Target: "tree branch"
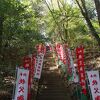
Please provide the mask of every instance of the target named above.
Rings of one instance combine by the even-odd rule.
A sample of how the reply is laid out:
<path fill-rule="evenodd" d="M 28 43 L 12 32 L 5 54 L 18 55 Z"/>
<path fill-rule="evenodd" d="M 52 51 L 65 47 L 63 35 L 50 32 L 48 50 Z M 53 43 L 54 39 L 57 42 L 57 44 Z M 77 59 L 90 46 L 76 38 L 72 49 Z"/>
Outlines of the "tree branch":
<path fill-rule="evenodd" d="M 61 29 L 59 26 L 59 24 L 56 20 L 55 16 L 54 15 L 47 2 L 45 1 L 46 4 L 54 20 L 56 25 L 57 25 L 59 31 L 58 32 L 60 36 L 62 41 L 65 41 L 62 36 L 61 32 L 60 28 Z"/>

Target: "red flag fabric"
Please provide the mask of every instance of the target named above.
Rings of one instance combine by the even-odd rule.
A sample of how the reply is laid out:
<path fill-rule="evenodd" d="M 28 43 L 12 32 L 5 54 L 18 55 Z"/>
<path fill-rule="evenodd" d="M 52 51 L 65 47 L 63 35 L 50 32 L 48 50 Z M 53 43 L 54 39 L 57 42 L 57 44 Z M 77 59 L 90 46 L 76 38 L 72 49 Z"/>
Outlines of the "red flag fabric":
<path fill-rule="evenodd" d="M 78 69 L 80 80 L 80 84 L 82 88 L 82 93 L 86 95 L 87 94 L 86 87 L 85 76 L 84 63 L 84 48 L 81 46 L 76 48 L 76 53 L 77 61 Z"/>
<path fill-rule="evenodd" d="M 46 46 L 43 44 L 38 44 L 36 47 L 38 55 L 40 53 L 41 53 L 45 54 L 46 52 Z"/>
<path fill-rule="evenodd" d="M 23 62 L 23 66 L 24 68 L 29 70 L 29 74 L 28 87 L 28 100 L 30 100 L 31 96 L 31 95 L 30 91 L 33 77 L 34 73 L 35 59 L 35 55 L 30 55 L 25 57 L 24 56 Z"/>
<path fill-rule="evenodd" d="M 66 55 L 64 46 L 62 44 L 58 43 L 59 44 L 56 44 L 55 50 L 56 50 L 58 57 L 58 59 L 59 57 L 61 61 L 65 64 L 66 64 Z"/>

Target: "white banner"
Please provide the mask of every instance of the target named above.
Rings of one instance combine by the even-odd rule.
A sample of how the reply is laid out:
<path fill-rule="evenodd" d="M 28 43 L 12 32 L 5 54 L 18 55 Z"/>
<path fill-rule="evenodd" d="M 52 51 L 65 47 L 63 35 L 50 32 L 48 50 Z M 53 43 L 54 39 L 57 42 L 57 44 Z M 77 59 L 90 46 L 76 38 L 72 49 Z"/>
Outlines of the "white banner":
<path fill-rule="evenodd" d="M 41 75 L 42 68 L 44 56 L 43 52 L 42 54 L 41 52 L 38 56 L 36 63 L 37 63 L 35 67 L 37 67 L 35 69 L 35 73 L 34 78 L 36 78 L 40 79 Z"/>
<path fill-rule="evenodd" d="M 16 85 L 15 96 L 14 100 L 27 100 L 28 92 L 28 82 L 29 74 L 29 70 L 22 69 L 18 68 L 17 76 Z"/>
<path fill-rule="evenodd" d="M 35 77 L 36 69 L 38 65 L 38 56 L 37 54 L 36 59 L 34 71 L 34 79 Z"/>
<path fill-rule="evenodd" d="M 72 56 L 71 51 L 72 50 L 68 49 L 68 53 L 70 61 L 70 68 L 72 72 L 72 81 L 76 82 L 75 83 L 79 82 L 79 79 L 77 74 L 76 71 L 73 60 Z"/>
<path fill-rule="evenodd" d="M 100 100 L 100 84 L 99 75 L 99 71 L 87 71 L 87 73 L 90 85 L 91 92 L 92 94 L 93 100 Z"/>

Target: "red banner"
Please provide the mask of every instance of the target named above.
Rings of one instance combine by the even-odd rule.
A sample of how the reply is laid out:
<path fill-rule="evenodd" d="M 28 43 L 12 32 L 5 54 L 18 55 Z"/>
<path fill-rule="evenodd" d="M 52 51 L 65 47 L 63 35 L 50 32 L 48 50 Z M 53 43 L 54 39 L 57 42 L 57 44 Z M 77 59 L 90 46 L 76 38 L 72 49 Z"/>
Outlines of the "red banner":
<path fill-rule="evenodd" d="M 58 43 L 60 44 L 56 44 L 56 49 L 55 47 L 58 57 L 58 59 L 59 57 L 61 61 L 65 64 L 66 64 L 66 58 L 65 49 L 62 44 Z"/>
<path fill-rule="evenodd" d="M 32 76 L 34 73 L 34 68 L 36 60 L 36 55 L 34 54 L 29 56 L 24 57 L 23 62 L 23 66 L 25 69 L 29 69 L 31 73 Z"/>
<path fill-rule="evenodd" d="M 42 44 L 38 44 L 36 47 L 38 55 L 40 53 L 41 53 L 45 54 L 46 52 L 46 46 Z"/>
<path fill-rule="evenodd" d="M 86 95 L 87 92 L 86 89 L 85 74 L 84 65 L 84 49 L 81 45 L 81 47 L 76 48 L 76 55 L 77 59 L 78 69 L 80 80 L 80 84 L 82 88 L 82 93 Z"/>
<path fill-rule="evenodd" d="M 31 94 L 30 92 L 32 80 L 33 79 L 34 71 L 35 62 L 36 58 L 35 60 L 35 55 L 32 55 L 24 57 L 23 62 L 23 66 L 24 68 L 29 70 L 29 74 L 28 87 L 28 100 L 30 100 Z"/>

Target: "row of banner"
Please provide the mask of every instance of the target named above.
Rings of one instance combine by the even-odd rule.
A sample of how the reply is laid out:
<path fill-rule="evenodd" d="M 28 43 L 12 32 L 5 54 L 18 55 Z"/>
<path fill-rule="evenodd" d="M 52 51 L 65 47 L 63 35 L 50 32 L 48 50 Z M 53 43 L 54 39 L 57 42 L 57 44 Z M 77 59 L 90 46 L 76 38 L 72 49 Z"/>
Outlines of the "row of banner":
<path fill-rule="evenodd" d="M 28 86 L 29 74 L 29 70 L 23 69 L 18 68 L 17 77 L 16 85 L 15 98 L 14 100 L 28 100 L 28 94 L 27 96 L 28 92 Z M 90 85 L 91 92 L 92 94 L 93 100 L 100 100 L 100 87 L 99 72 L 97 71 L 88 71 L 87 73 Z M 87 89 L 85 87 L 82 89 Z"/>
<path fill-rule="evenodd" d="M 86 80 L 87 80 L 88 77 L 89 84 L 89 88 L 90 88 L 93 100 L 100 100 L 100 87 L 99 72 L 97 71 L 85 71 L 84 66 L 85 68 L 84 59 L 84 48 L 81 46 L 76 48 L 76 56 L 77 64 L 77 68 L 75 67 L 72 54 L 70 49 L 69 49 L 67 45 L 58 43 L 60 44 L 58 44 L 55 45 L 55 49 L 51 49 L 51 50 L 55 50 L 55 52 L 58 60 L 59 59 L 65 65 L 68 76 L 69 74 L 71 78 L 70 82 L 71 81 L 73 81 L 75 83 L 80 83 L 81 88 L 84 95 L 87 95 L 87 91 Z M 40 79 L 41 75 L 42 69 L 43 64 L 44 56 L 46 53 L 46 47 L 42 45 L 39 45 L 35 48 L 37 48 L 37 55 L 29 55 L 25 57 L 24 56 L 23 62 L 23 66 L 18 68 L 17 73 L 16 85 L 15 92 L 14 100 L 30 100 L 31 93 L 30 92 L 32 82 L 34 78 L 39 79 Z M 86 79 L 86 74 L 87 76 L 87 78 Z M 49 47 L 51 48 L 51 46 Z"/>
<path fill-rule="evenodd" d="M 57 58 L 60 59 L 60 60 L 65 66 L 67 70 L 67 74 L 71 76 L 71 81 L 75 83 L 80 83 L 81 88 L 82 92 L 82 95 L 83 93 L 86 97 L 87 94 L 91 94 L 92 95 L 92 99 L 95 100 L 100 100 L 100 82 L 99 75 L 99 71 L 85 71 L 84 56 L 84 48 L 81 46 L 80 46 L 76 48 L 76 52 L 75 55 L 76 53 L 77 68 L 75 68 L 73 59 L 71 51 L 68 47 L 67 45 L 63 44 L 59 44 L 61 43 L 57 44 L 56 43 L 55 49 Z M 87 88 L 86 84 L 87 84 L 86 80 L 88 80 L 89 81 L 88 86 L 90 88 Z M 87 99 L 80 99 L 83 100 L 89 100 Z M 87 91 L 90 91 L 90 93 L 87 93 Z M 87 74 L 87 79 L 86 77 Z M 91 89 L 89 90 L 86 89 Z"/>
<path fill-rule="evenodd" d="M 46 52 L 44 51 L 46 50 L 44 46 L 40 45 L 38 45 L 37 47 L 36 45 L 37 51 L 37 56 L 36 54 L 32 54 L 24 57 L 23 60 L 23 65 L 17 68 L 17 76 L 16 83 L 15 92 L 14 99 L 12 100 L 29 100 L 31 99 L 31 95 L 30 91 L 31 93 L 31 88 L 32 82 L 34 78 L 36 79 L 40 79 L 41 75 L 42 68 L 44 56 Z"/>

